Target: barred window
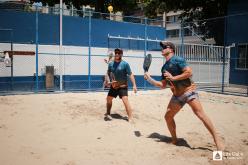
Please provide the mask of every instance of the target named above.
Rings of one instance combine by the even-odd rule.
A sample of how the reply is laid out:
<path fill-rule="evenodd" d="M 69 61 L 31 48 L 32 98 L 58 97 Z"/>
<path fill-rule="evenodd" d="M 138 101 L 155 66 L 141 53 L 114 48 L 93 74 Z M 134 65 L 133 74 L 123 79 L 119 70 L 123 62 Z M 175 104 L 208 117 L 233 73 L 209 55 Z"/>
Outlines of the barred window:
<path fill-rule="evenodd" d="M 239 44 L 238 47 L 238 51 L 237 64 L 237 68 L 240 69 L 248 69 L 248 44 Z"/>
<path fill-rule="evenodd" d="M 174 29 L 172 30 L 167 30 L 167 37 L 170 38 L 175 37 L 179 37 L 179 29 Z"/>

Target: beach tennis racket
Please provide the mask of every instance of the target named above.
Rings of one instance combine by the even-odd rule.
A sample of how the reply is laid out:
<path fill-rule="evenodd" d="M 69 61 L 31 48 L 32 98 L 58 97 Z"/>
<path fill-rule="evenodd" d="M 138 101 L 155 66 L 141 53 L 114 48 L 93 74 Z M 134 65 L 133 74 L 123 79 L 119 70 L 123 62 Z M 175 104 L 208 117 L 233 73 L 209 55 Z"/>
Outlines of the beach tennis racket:
<path fill-rule="evenodd" d="M 143 66 L 144 72 L 148 72 L 150 66 L 152 61 L 152 55 L 150 54 L 148 54 L 144 57 L 144 61 Z"/>
<path fill-rule="evenodd" d="M 114 89 L 118 89 L 120 86 L 118 82 L 116 81 L 115 76 L 113 72 L 110 72 L 110 84 Z"/>

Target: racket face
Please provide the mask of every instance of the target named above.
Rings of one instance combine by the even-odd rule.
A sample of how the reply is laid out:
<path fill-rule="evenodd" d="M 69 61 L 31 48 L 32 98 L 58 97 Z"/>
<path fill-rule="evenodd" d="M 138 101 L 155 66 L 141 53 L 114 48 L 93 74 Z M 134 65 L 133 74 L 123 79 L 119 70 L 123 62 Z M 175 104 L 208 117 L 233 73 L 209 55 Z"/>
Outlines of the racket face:
<path fill-rule="evenodd" d="M 151 54 L 147 54 L 144 59 L 143 68 L 146 73 L 148 71 L 152 61 L 152 55 Z"/>

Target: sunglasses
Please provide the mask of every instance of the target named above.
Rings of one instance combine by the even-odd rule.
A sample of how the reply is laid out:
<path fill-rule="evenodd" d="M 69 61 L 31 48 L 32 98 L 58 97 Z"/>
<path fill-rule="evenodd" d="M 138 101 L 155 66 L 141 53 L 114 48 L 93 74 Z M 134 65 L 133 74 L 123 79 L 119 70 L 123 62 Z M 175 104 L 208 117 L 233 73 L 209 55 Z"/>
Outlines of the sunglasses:
<path fill-rule="evenodd" d="M 121 55 L 123 53 L 119 52 L 115 52 L 115 54 L 117 54 Z"/>
<path fill-rule="evenodd" d="M 170 46 L 163 46 L 162 49 L 172 48 Z"/>

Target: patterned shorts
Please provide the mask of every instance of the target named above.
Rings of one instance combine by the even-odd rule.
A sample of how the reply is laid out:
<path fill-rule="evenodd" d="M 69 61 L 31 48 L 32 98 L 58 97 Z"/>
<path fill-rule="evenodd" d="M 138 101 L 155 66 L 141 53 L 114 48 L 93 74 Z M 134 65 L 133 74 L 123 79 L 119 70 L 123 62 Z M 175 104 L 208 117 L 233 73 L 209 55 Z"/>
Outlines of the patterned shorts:
<path fill-rule="evenodd" d="M 199 97 L 197 91 L 189 91 L 180 96 L 175 96 L 173 95 L 171 99 L 172 102 L 180 105 L 183 107 L 186 103 L 194 99 L 199 99 Z"/>

